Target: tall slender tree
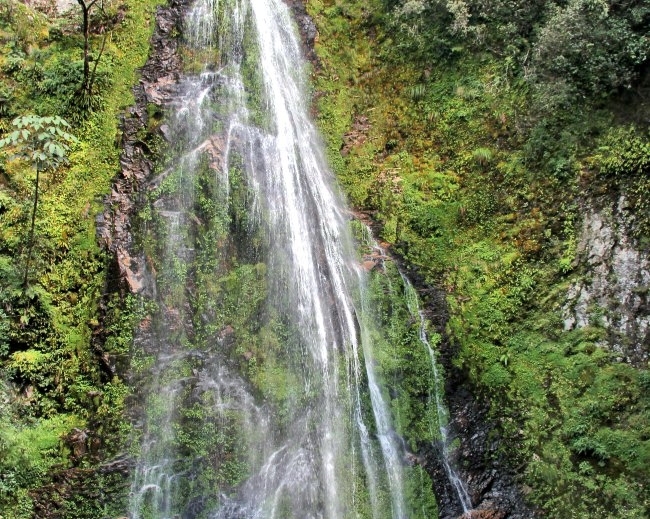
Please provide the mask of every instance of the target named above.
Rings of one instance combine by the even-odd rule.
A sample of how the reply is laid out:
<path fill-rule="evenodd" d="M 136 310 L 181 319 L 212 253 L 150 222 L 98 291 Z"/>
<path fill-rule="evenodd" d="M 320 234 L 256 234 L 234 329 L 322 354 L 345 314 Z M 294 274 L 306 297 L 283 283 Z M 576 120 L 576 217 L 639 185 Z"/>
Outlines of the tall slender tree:
<path fill-rule="evenodd" d="M 90 58 L 89 54 L 90 50 L 90 44 L 89 40 L 90 36 L 90 14 L 92 9 L 97 5 L 100 0 L 76 0 L 82 11 L 82 29 L 84 41 L 83 58 L 83 90 L 87 92 L 90 85 Z"/>
<path fill-rule="evenodd" d="M 107 25 L 110 29 L 111 22 L 105 10 L 104 0 L 77 0 L 82 12 L 82 29 L 84 41 L 83 56 L 83 79 L 81 92 L 89 98 L 92 94 L 92 90 L 97 70 L 98 64 L 103 54 L 110 31 L 106 29 L 98 56 L 94 59 L 94 65 L 91 72 L 90 65 L 90 46 L 91 16 L 93 9 L 98 8 L 103 17 L 102 26 L 105 30 Z"/>
<path fill-rule="evenodd" d="M 39 199 L 39 185 L 41 173 L 50 170 L 55 170 L 66 161 L 66 156 L 70 144 L 78 142 L 75 136 L 68 132 L 70 125 L 63 119 L 59 117 L 43 117 L 35 115 L 26 115 L 14 119 L 12 123 L 15 129 L 0 141 L 0 149 L 7 147 L 12 148 L 17 156 L 30 162 L 36 173 L 30 228 L 27 243 L 27 255 L 23 280 L 23 288 L 27 287 L 30 266 L 33 254 L 36 216 Z"/>

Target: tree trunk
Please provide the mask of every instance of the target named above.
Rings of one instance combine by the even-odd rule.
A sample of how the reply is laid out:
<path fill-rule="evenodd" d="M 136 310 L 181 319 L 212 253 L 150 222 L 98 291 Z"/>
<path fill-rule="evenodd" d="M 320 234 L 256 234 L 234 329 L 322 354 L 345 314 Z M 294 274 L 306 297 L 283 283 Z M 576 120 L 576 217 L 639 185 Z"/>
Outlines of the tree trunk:
<path fill-rule="evenodd" d="M 88 92 L 90 81 L 89 50 L 90 23 L 89 18 L 90 11 L 97 1 L 98 0 L 93 0 L 89 2 L 86 0 L 77 0 L 77 2 L 80 6 L 82 11 L 82 30 L 84 39 L 83 62 L 84 67 L 83 70 L 83 83 L 82 87 L 84 91 Z"/>
<path fill-rule="evenodd" d="M 32 258 L 34 245 L 35 223 L 37 209 L 39 196 L 40 167 L 37 166 L 36 171 L 36 181 L 32 214 L 30 231 L 28 241 L 28 251 L 23 282 L 23 288 L 26 289 L 28 285 L 28 278 L 29 270 Z"/>
<path fill-rule="evenodd" d="M 93 69 L 88 82 L 87 89 L 89 95 L 92 95 L 92 91 L 94 82 L 96 77 L 97 68 L 103 54 L 105 47 L 109 34 L 110 33 L 106 32 L 103 39 L 101 48 L 99 53 L 94 63 Z"/>

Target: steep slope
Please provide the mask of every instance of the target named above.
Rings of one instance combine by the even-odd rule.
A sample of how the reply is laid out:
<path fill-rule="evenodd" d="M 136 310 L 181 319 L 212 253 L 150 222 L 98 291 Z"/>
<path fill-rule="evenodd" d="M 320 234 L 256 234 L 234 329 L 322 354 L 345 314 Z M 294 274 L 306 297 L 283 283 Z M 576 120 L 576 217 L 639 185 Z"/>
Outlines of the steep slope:
<path fill-rule="evenodd" d="M 111 267 L 112 261 L 97 245 L 95 215 L 103 209 L 102 203 L 119 168 L 120 142 L 119 116 L 133 101 L 132 88 L 138 78 L 137 70 L 147 58 L 157 0 L 103 2 L 92 9 L 89 36 L 90 73 L 95 76 L 89 95 L 82 89 L 84 36 L 81 30 L 81 11 L 75 1 L 60 13 L 51 1 L 25 3 L 14 0 L 0 2 L 0 127 L 4 137 L 12 133 L 14 117 L 30 114 L 45 124 L 55 116 L 65 118 L 71 125 L 67 130 L 79 139 L 67 153 L 67 162 L 42 170 L 32 248 L 29 231 L 35 191 L 33 160 L 16 160 L 13 146 L 4 146 L 0 174 L 0 516 L 13 519 L 55 517 L 78 518 L 119 514 L 125 494 L 124 475 L 128 468 L 125 458 L 112 458 L 122 453 L 128 432 L 124 401 L 129 389 L 118 374 L 130 347 L 137 308 L 133 300 L 120 301 L 116 273 Z"/>
<path fill-rule="evenodd" d="M 330 158 L 351 202 L 373 218 L 381 235 L 403 259 L 425 294 L 442 294 L 449 312 L 446 362 L 448 389 L 456 429 L 463 437 L 460 462 L 478 494 L 489 492 L 494 478 L 479 476 L 476 469 L 493 466 L 494 459 L 506 460 L 527 499 L 549 517 L 646 517 L 649 512 L 648 476 L 650 416 L 648 394 L 647 205 L 649 163 L 647 81 L 649 9 L 641 2 L 599 2 L 493 3 L 461 1 L 353 2 L 310 0 L 306 5 L 316 24 L 315 98 L 319 121 L 328 138 Z M 479 408 L 489 424 L 487 430 L 474 424 Z M 432 313 L 445 314 L 434 297 Z"/>

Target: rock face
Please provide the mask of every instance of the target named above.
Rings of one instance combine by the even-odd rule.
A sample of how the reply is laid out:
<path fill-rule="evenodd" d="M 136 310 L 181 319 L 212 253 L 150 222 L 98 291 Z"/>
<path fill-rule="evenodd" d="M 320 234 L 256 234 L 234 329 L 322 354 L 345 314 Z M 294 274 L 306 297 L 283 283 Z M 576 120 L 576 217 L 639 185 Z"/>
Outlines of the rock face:
<path fill-rule="evenodd" d="M 303 44 L 303 50 L 307 59 L 315 66 L 319 67 L 319 61 L 314 49 L 315 43 L 318 37 L 318 31 L 313 21 L 306 11 L 305 0 L 283 0 L 291 9 L 299 30 Z"/>
<path fill-rule="evenodd" d="M 441 519 L 534 519 L 542 515 L 527 504 L 524 498 L 525 493 L 518 483 L 515 471 L 499 455 L 500 439 L 493 435 L 494 424 L 488 418 L 489 402 L 474 397 L 466 374 L 452 362 L 458 352 L 445 334 L 448 313 L 444 291 L 433 287 L 424 286 L 415 274 L 412 281 L 427 303 L 427 317 L 444 340 L 439 346 L 440 352 L 439 360 L 445 372 L 445 393 L 450 419 L 449 427 L 450 438 L 455 438 L 459 445 L 454 451 L 452 460 L 457 472 L 466 485 L 474 509 L 464 515 L 455 492 L 448 480 L 438 446 L 431 447 L 425 446 L 418 457 L 424 460 L 423 465 L 433 479 Z"/>
<path fill-rule="evenodd" d="M 649 359 L 650 343 L 650 262 L 647 255 L 638 250 L 635 241 L 630 235 L 630 214 L 625 196 L 621 195 L 615 203 L 605 204 L 599 207 L 592 203 L 584 208 L 583 220 L 577 248 L 577 261 L 581 270 L 586 270 L 588 275 L 571 285 L 567 294 L 567 302 L 564 308 L 564 325 L 567 330 L 585 327 L 590 324 L 598 324 L 607 328 L 608 336 L 603 345 L 618 354 L 621 360 L 639 366 L 646 365 Z"/>
<path fill-rule="evenodd" d="M 134 88 L 136 105 L 128 110 L 122 121 L 122 143 L 121 170 L 105 203 L 105 211 L 97 217 L 97 234 L 100 244 L 113 253 L 119 277 L 132 293 L 141 293 L 145 287 L 144 279 L 146 271 L 145 257 L 132 255 L 133 235 L 131 229 L 131 217 L 136 211 L 139 193 L 143 191 L 153 172 L 153 159 L 148 146 L 139 136 L 146 132 L 149 124 L 148 103 L 164 108 L 172 100 L 176 91 L 182 68 L 178 42 L 174 34 L 180 27 L 185 9 L 190 4 L 191 0 L 172 0 L 169 6 L 158 10 L 156 17 L 156 27 L 152 40 L 150 57 L 143 69 L 139 85 Z M 164 127 L 157 130 L 164 137 Z"/>

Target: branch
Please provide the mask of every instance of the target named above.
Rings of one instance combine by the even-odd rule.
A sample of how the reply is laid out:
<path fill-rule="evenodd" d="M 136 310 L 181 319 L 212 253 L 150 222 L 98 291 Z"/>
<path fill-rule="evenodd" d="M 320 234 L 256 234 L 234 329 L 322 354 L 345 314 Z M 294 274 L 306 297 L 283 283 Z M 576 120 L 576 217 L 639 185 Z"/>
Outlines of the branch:
<path fill-rule="evenodd" d="M 111 32 L 106 32 L 103 39 L 101 48 L 97 58 L 94 63 L 93 69 L 89 80 L 88 89 L 88 93 L 92 95 L 92 89 L 96 76 L 97 68 L 102 56 L 105 49 L 106 42 L 110 33 Z"/>

